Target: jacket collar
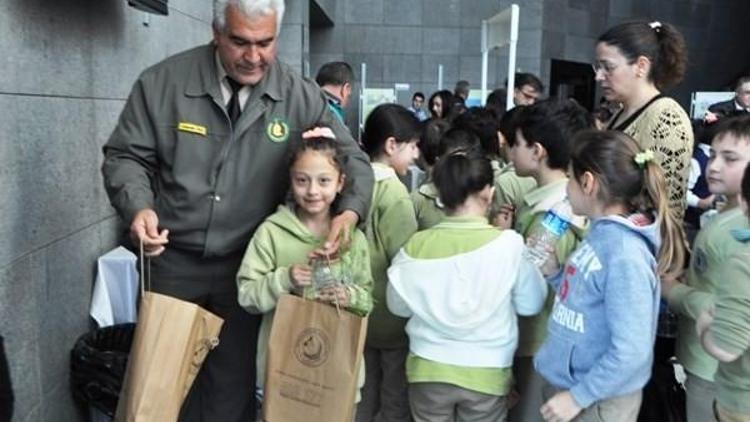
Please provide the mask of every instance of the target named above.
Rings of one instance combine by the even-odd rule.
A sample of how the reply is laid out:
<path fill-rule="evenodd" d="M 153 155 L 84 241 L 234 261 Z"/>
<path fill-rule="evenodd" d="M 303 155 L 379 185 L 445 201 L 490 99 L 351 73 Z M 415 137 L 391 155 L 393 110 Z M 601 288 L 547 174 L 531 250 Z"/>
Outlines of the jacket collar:
<path fill-rule="evenodd" d="M 219 84 L 219 73 L 216 67 L 215 56 L 215 47 L 212 42 L 200 48 L 199 58 L 194 64 L 184 93 L 189 96 L 198 96 L 209 95 L 221 103 L 222 96 Z M 259 89 L 259 94 L 265 94 L 277 102 L 283 99 L 282 95 L 283 73 L 282 65 L 277 58 L 271 66 L 267 74 L 253 90 Z"/>

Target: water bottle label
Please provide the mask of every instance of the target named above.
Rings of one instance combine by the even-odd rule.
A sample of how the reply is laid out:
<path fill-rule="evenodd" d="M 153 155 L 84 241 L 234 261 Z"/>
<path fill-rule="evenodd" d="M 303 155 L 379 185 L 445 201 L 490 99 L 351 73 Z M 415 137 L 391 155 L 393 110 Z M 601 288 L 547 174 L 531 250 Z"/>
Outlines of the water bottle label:
<path fill-rule="evenodd" d="M 568 227 L 569 223 L 565 220 L 561 218 L 553 212 L 547 212 L 542 222 L 542 224 L 545 228 L 556 236 L 560 237 L 564 234 Z"/>

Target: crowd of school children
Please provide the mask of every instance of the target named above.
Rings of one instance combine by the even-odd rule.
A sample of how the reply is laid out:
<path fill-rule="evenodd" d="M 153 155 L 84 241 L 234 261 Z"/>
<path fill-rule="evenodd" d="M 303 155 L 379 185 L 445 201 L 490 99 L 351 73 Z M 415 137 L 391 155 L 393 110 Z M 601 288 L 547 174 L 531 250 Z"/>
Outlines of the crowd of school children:
<path fill-rule="evenodd" d="M 321 130 L 304 140 L 289 161 L 291 198 L 260 226 L 250 242 L 238 276 L 239 303 L 251 313 L 265 313 L 259 343 L 260 372 L 276 300 L 286 291 L 342 306 L 369 319 L 356 421 L 636 421 L 644 399 L 643 393 L 653 374 L 655 341 L 662 321 L 677 315 L 675 358 L 685 371 L 687 421 L 750 421 L 750 249 L 742 245 L 750 239 L 746 202 L 750 200 L 750 117 L 723 118 L 713 129 L 704 177 L 705 196 L 724 197 L 723 207 L 703 219 L 691 248 L 683 227 L 694 136 L 686 112 L 661 91 L 680 81 L 685 71 L 685 45 L 681 36 L 669 23 L 643 22 L 614 26 L 599 38 L 594 68 L 606 100 L 621 107 L 597 130 L 593 115 L 572 100 L 550 99 L 504 111 L 504 106 L 452 110 L 455 100 L 448 92 L 437 92 L 430 100 L 431 119 L 421 123 L 408 109 L 392 103 L 376 107 L 367 118 L 360 144 L 371 160 L 375 183 L 371 209 L 362 227 L 350 234 L 349 246 L 332 262 L 350 267 L 348 282 L 316 290 L 307 256 L 327 234 L 336 197 L 347 182 L 335 141 Z M 526 257 L 526 250 L 540 240 L 547 211 L 567 203 L 574 213 L 564 234 L 547 249 L 548 259 L 539 267 Z M 428 173 L 425 182 L 410 193 L 400 179 L 415 162 Z"/>
<path fill-rule="evenodd" d="M 698 233 L 690 247 L 683 227 L 694 138 L 687 115 L 677 103 L 660 92 L 681 80 L 686 68 L 683 37 L 669 23 L 645 22 L 618 25 L 599 37 L 594 68 L 607 102 L 620 105 L 614 113 L 590 113 L 573 100 L 552 98 L 504 112 L 504 106 L 464 109 L 448 91 L 438 92 L 429 100 L 432 118 L 422 123 L 413 112 L 393 103 L 376 107 L 366 121 L 360 144 L 370 157 L 375 183 L 371 208 L 363 226 L 350 234 L 349 246 L 333 262 L 351 268 L 347 282 L 315 291 L 308 255 L 326 235 L 331 219 L 331 207 L 347 181 L 335 141 L 321 130 L 304 139 L 289 161 L 291 198 L 259 227 L 249 245 L 238 276 L 239 303 L 251 313 L 265 313 L 259 343 L 260 372 L 276 300 L 286 291 L 338 305 L 369 318 L 356 421 L 636 421 L 644 399 L 644 390 L 653 374 L 655 341 L 665 319 L 677 315 L 675 359 L 685 370 L 687 421 L 750 421 L 750 249 L 742 245 L 750 239 L 747 206 L 750 196 L 750 117 L 736 117 L 719 120 L 699 150 L 709 154 L 703 169 L 704 198 L 723 198 L 722 207 L 700 221 L 690 216 L 687 226 Z M 540 238 L 546 212 L 567 202 L 574 213 L 564 234 L 547 247 L 549 258 L 538 267 L 525 254 Z M 400 179 L 414 163 L 426 170 L 426 181 L 410 193 Z M 603 115 L 604 123 L 598 129 L 593 117 Z"/>

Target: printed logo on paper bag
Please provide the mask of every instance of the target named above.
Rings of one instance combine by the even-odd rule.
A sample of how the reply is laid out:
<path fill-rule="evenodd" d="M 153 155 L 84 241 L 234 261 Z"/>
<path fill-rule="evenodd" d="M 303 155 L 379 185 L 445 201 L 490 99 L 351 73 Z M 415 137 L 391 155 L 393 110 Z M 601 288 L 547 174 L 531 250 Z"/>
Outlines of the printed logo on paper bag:
<path fill-rule="evenodd" d="M 314 328 L 306 328 L 297 338 L 294 349 L 294 353 L 299 362 L 310 367 L 316 367 L 321 365 L 327 361 L 330 348 L 330 344 L 327 335 L 321 330 Z"/>

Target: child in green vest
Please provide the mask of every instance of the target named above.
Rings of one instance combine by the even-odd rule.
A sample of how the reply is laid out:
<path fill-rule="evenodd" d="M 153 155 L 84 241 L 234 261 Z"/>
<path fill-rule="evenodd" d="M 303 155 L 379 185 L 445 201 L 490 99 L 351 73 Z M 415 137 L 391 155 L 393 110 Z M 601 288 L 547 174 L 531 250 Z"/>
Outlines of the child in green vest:
<path fill-rule="evenodd" d="M 668 300 L 670 307 L 678 316 L 678 330 L 676 342 L 676 357 L 686 370 L 687 378 L 686 384 L 687 414 L 689 422 L 713 420 L 712 404 L 717 393 L 713 378 L 719 363 L 703 349 L 695 329 L 696 320 L 701 313 L 710 307 L 718 286 L 730 281 L 721 276 L 730 256 L 742 248 L 742 244 L 733 237 L 732 230 L 748 228 L 748 222 L 739 206 L 737 196 L 741 189 L 741 175 L 750 160 L 750 121 L 746 117 L 720 122 L 713 139 L 707 172 L 707 180 L 710 193 L 717 195 L 721 194 L 727 197 L 727 205 L 707 222 L 695 238 L 690 264 L 683 282 L 679 283 L 672 279 L 662 279 L 662 295 Z"/>
<path fill-rule="evenodd" d="M 335 140 L 323 137 L 302 140 L 300 145 L 292 153 L 290 163 L 290 179 L 292 199 L 287 205 L 282 205 L 258 227 L 249 243 L 238 272 L 237 279 L 239 304 L 250 313 L 263 314 L 258 341 L 257 362 L 258 386 L 262 388 L 265 377 L 266 352 L 276 303 L 282 294 L 291 293 L 339 306 L 359 315 L 367 315 L 372 308 L 372 277 L 365 235 L 359 229 L 351 233 L 349 246 L 340 250 L 339 256 L 322 263 L 330 266 L 330 272 L 340 282 L 317 290 L 313 284 L 313 274 L 309 259 L 310 253 L 322 245 L 329 233 L 332 216 L 332 207 L 345 182 L 342 160 Z M 364 382 L 364 371 L 360 370 L 360 388 Z"/>
<path fill-rule="evenodd" d="M 722 281 L 717 288 L 714 306 L 700 315 L 697 321 L 697 330 L 703 346 L 708 353 L 719 361 L 718 369 L 714 377 L 717 391 L 715 409 L 718 421 L 750 421 L 750 345 L 750 276 L 750 229 L 738 229 L 731 233 L 743 245 L 727 262 L 723 271 Z M 742 191 L 739 197 L 740 204 L 746 219 L 750 214 L 747 207 L 750 202 L 750 166 L 746 166 L 742 183 Z"/>
<path fill-rule="evenodd" d="M 431 181 L 424 184 L 410 195 L 415 211 L 419 230 L 424 230 L 438 224 L 445 216 L 445 209 L 440 201 L 437 189 L 434 183 Z M 438 158 L 446 155 L 458 150 L 479 150 L 479 140 L 476 135 L 465 130 L 453 128 L 448 130 L 441 139 L 437 150 Z"/>
<path fill-rule="evenodd" d="M 404 369 L 408 343 L 404 330 L 405 320 L 392 315 L 386 307 L 385 296 L 387 280 L 386 272 L 391 260 L 407 240 L 417 229 L 416 217 L 406 188 L 398 177 L 406 174 L 408 167 L 419 156 L 417 145 L 420 133 L 420 125 L 415 116 L 404 107 L 394 104 L 386 104 L 376 107 L 367 117 L 362 138 L 362 146 L 371 159 L 375 182 L 370 210 L 366 223 L 366 234 L 370 255 L 370 266 L 374 282 L 373 294 L 375 306 L 370 316 L 365 351 L 366 378 L 362 401 L 358 407 L 356 420 L 363 422 L 378 421 L 408 422 L 410 418 Z"/>
<path fill-rule="evenodd" d="M 553 207 L 563 202 L 567 198 L 566 188 L 568 181 L 566 173 L 570 159 L 572 138 L 575 133 L 593 127 L 593 121 L 588 112 L 572 100 L 549 100 L 524 108 L 519 112 L 516 122 L 517 131 L 511 147 L 511 159 L 519 176 L 533 178 L 538 186 L 525 194 L 521 204 L 514 214 L 513 228 L 527 240 L 539 233 L 545 213 Z M 519 318 L 519 344 L 514 363 L 514 373 L 517 383 L 516 387 L 521 396 L 519 402 L 510 412 L 510 421 L 531 421 L 540 419 L 539 409 L 542 404 L 541 390 L 542 380 L 533 367 L 532 358 L 545 339 L 547 323 L 554 296 L 550 294 L 542 311 L 536 316 Z M 573 216 L 570 226 L 555 244 L 555 256 L 559 262 L 564 262 L 576 246 L 583 233 L 586 221 L 583 217 Z"/>
<path fill-rule="evenodd" d="M 487 215 L 493 196 L 493 173 L 489 160 L 476 152 L 458 152 L 440 158 L 434 169 L 434 180 L 447 215 L 441 222 L 429 229 L 416 233 L 399 252 L 388 271 L 387 305 L 394 314 L 410 318 L 405 330 L 409 337 L 409 354 L 406 367 L 412 413 L 416 422 L 493 421 L 506 421 L 508 393 L 511 389 L 513 376 L 511 367 L 518 334 L 516 315 L 533 315 L 542 308 L 546 295 L 547 287 L 538 269 L 523 257 L 525 247 L 521 236 L 512 230 L 498 230 L 487 222 Z"/>

